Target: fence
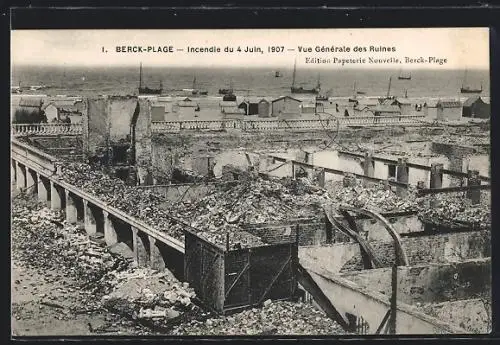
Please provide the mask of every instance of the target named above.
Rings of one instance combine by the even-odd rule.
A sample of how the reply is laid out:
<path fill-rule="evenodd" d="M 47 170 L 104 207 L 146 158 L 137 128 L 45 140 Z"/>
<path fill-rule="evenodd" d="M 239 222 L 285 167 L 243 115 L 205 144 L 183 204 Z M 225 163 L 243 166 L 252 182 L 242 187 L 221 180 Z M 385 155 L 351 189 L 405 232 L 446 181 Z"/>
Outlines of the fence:
<path fill-rule="evenodd" d="M 346 127 L 351 126 L 368 126 L 409 125 L 421 124 L 425 116 L 415 115 L 405 116 L 383 116 L 349 117 L 326 119 L 301 119 L 279 120 L 238 120 L 234 119 L 224 120 L 198 120 L 176 121 L 156 121 L 152 122 L 152 133 L 175 133 L 183 131 L 222 131 L 233 130 L 245 132 L 276 131 L 321 129 L 332 130 L 337 127 L 337 119 L 340 126 Z M 53 124 L 39 123 L 37 124 L 12 124 L 12 133 L 15 135 L 28 135 L 32 134 L 43 135 L 58 135 L 62 134 L 73 135 L 79 135 L 83 133 L 83 128 L 82 124 Z"/>
<path fill-rule="evenodd" d="M 83 133 L 83 126 L 80 124 L 50 123 L 52 124 L 42 123 L 36 124 L 12 124 L 12 135 L 28 135 L 32 134 L 43 135 L 56 135 L 63 134 L 74 135 L 78 135 Z"/>
<path fill-rule="evenodd" d="M 421 124 L 425 116 L 417 115 L 412 115 L 408 116 L 382 116 L 350 117 L 326 119 L 301 119 L 279 120 L 221 120 L 211 121 L 199 120 L 177 121 L 157 121 L 152 123 L 152 131 L 155 133 L 160 133 L 179 132 L 185 130 L 210 130 L 214 131 L 235 130 L 244 132 L 267 131 L 303 130 L 316 129 L 334 130 L 337 126 L 337 119 L 340 126 L 373 126 L 404 125 Z"/>

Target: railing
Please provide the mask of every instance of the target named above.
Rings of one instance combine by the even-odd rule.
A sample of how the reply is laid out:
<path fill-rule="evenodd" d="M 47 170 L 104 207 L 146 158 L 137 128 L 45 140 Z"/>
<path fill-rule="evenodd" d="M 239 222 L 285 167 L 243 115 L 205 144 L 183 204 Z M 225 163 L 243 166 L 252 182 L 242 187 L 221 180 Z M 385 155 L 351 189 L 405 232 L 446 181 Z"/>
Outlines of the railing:
<path fill-rule="evenodd" d="M 56 175 L 56 167 L 58 159 L 38 149 L 17 140 L 13 139 L 11 145 L 12 159 L 41 174 L 47 178 L 54 181 L 58 185 L 76 195 L 88 201 L 92 204 L 111 214 L 143 232 L 150 235 L 182 253 L 184 253 L 184 243 L 172 237 L 165 233 L 158 230 L 138 219 L 129 215 L 124 212 L 113 207 L 100 200 L 97 196 L 90 195 L 77 187 L 65 182 Z"/>
<path fill-rule="evenodd" d="M 42 123 L 36 124 L 12 124 L 12 135 L 27 135 L 31 134 L 44 135 L 56 135 L 60 134 L 77 135 L 82 134 L 83 130 L 82 124 L 68 124 L 56 123 L 52 124 Z"/>
<path fill-rule="evenodd" d="M 212 131 L 235 130 L 246 132 L 298 130 L 323 129 L 332 130 L 336 128 L 338 119 L 340 126 L 378 126 L 418 124 L 426 116 L 416 115 L 407 115 L 403 116 L 389 116 L 345 117 L 332 119 L 300 119 L 278 120 L 238 120 L 234 119 L 226 120 L 198 120 L 176 121 L 156 121 L 152 122 L 152 133 L 176 133 L 182 131 Z M 49 124 L 42 123 L 38 124 L 12 124 L 12 134 L 17 135 L 28 135 L 32 134 L 41 135 L 79 135 L 83 133 L 83 128 L 82 124 Z"/>
<path fill-rule="evenodd" d="M 336 129 L 338 119 L 340 126 L 375 126 L 398 125 L 408 125 L 421 123 L 425 116 L 419 115 L 402 115 L 400 116 L 377 116 L 355 117 L 347 117 L 327 119 L 300 119 L 278 120 L 223 120 L 205 121 L 201 120 L 179 121 L 158 121 L 152 123 L 152 131 L 155 133 L 166 133 L 179 132 L 185 130 L 212 130 L 214 131 L 232 129 L 248 132 L 265 131 L 307 130 L 312 129 Z"/>

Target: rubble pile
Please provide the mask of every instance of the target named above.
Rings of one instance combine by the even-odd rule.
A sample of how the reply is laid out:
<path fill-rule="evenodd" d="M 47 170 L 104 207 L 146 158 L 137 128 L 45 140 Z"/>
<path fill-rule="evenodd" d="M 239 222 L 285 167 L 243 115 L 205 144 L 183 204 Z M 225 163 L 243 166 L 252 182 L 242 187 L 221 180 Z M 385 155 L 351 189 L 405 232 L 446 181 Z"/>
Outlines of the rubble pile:
<path fill-rule="evenodd" d="M 172 335 L 302 335 L 306 334 L 311 335 L 337 335 L 346 333 L 336 322 L 329 318 L 322 312 L 308 304 L 283 301 L 274 302 L 267 300 L 262 308 L 253 308 L 232 315 L 209 318 L 205 320 L 193 320 L 175 327 L 172 331 Z"/>
<path fill-rule="evenodd" d="M 196 297 L 194 290 L 190 288 L 188 283 L 181 283 L 167 270 L 161 272 L 157 272 L 147 268 L 142 268 L 121 272 L 115 275 L 115 287 L 113 291 L 102 298 L 102 305 L 109 309 L 139 320 L 143 320 L 161 327 L 184 314 L 199 309 L 191 300 Z"/>
<path fill-rule="evenodd" d="M 344 187 L 342 182 L 328 182 L 327 187 L 334 203 L 345 204 L 359 208 L 366 208 L 381 212 L 386 212 L 407 211 L 416 210 L 416 200 L 414 191 L 412 189 L 408 190 L 407 196 L 403 198 L 397 195 L 395 191 L 380 184 L 374 184 L 363 186 L 359 179 L 354 179 L 349 187 Z"/>
<path fill-rule="evenodd" d="M 22 262 L 40 271 L 55 269 L 65 272 L 65 276 L 76 282 L 77 288 L 84 289 L 87 293 L 86 298 L 90 306 L 94 304 L 96 294 L 105 293 L 113 287 L 113 274 L 127 268 L 130 263 L 123 258 L 112 254 L 103 245 L 90 241 L 84 231 L 74 226 L 67 224 L 62 218 L 60 212 L 54 212 L 35 202 L 30 200 L 31 197 L 20 195 L 13 204 L 12 211 L 12 227 L 13 259 Z"/>
<path fill-rule="evenodd" d="M 281 179 L 264 179 L 259 177 L 252 180 L 246 180 L 239 184 L 227 184 L 219 186 L 217 191 L 194 203 L 188 202 L 179 203 L 170 210 L 177 216 L 191 221 L 190 226 L 200 230 L 199 235 L 212 242 L 226 246 L 226 233 L 230 233 L 230 246 L 234 248 L 241 247 L 259 246 L 265 244 L 257 237 L 241 230 L 243 224 L 257 224 L 287 220 L 294 218 L 312 216 L 320 214 L 322 206 L 328 202 L 329 198 L 325 190 L 308 185 L 303 180 Z"/>
<path fill-rule="evenodd" d="M 491 228 L 491 209 L 483 204 L 472 205 L 471 200 L 462 195 L 465 193 L 445 193 L 429 196 L 419 199 L 419 219 L 438 225 L 442 225 L 451 228 L 472 227 L 478 229 L 487 229 Z"/>
<path fill-rule="evenodd" d="M 166 231 L 169 235 L 179 240 L 183 241 L 183 234 L 182 225 L 172 219 L 167 211 L 165 206 L 168 202 L 161 196 L 150 190 L 140 189 L 126 185 L 124 181 L 111 177 L 103 172 L 87 164 L 81 163 L 69 162 L 61 168 L 61 178 L 65 181 L 80 188 L 86 192 L 95 196 L 107 204 L 143 221 L 147 224 L 160 230 Z"/>

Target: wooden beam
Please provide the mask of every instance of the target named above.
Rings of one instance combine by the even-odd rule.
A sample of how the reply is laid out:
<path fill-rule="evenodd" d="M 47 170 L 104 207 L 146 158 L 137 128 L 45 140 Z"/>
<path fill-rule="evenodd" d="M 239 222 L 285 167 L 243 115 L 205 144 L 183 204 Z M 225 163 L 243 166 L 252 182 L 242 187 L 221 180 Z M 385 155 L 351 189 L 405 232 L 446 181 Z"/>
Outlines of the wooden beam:
<path fill-rule="evenodd" d="M 460 192 L 464 192 L 472 190 L 486 190 L 491 189 L 491 185 L 476 185 L 472 186 L 465 186 L 449 187 L 441 188 L 421 189 L 416 193 L 420 196 L 432 194 L 447 193 Z"/>

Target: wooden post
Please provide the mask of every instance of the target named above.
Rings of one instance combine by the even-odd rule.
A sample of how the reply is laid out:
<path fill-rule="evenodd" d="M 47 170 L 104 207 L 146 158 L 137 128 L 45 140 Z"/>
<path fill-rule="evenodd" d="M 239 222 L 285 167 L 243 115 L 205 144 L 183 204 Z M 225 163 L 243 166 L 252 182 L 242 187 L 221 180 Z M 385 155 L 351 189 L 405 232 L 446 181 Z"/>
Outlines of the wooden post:
<path fill-rule="evenodd" d="M 298 246 L 299 240 L 299 224 L 296 224 L 295 242 Z"/>
<path fill-rule="evenodd" d="M 430 188 L 442 188 L 442 171 L 444 167 L 444 165 L 440 163 L 433 163 L 431 164 L 430 183 Z"/>
<path fill-rule="evenodd" d="M 365 176 L 370 177 L 374 177 L 374 164 L 373 157 L 371 152 L 366 152 L 365 155 L 363 163 L 363 172 Z M 368 183 L 368 181 L 367 180 L 363 180 L 363 184 L 365 187 Z"/>
<path fill-rule="evenodd" d="M 398 163 L 396 168 L 396 172 L 397 182 L 408 184 L 409 176 L 408 177 L 407 166 L 407 158 L 398 158 Z M 407 193 L 407 188 L 403 187 L 397 186 L 397 194 L 402 197 L 404 197 Z"/>
<path fill-rule="evenodd" d="M 230 236 L 228 231 L 226 234 L 226 251 L 229 251 L 230 249 Z"/>
<path fill-rule="evenodd" d="M 476 186 L 481 185 L 481 181 L 479 178 L 479 171 L 475 170 L 469 170 L 468 173 L 467 182 L 467 186 Z M 478 189 L 476 190 L 468 190 L 466 194 L 467 198 L 471 200 L 472 204 L 479 204 L 480 202 L 481 191 Z"/>
<path fill-rule="evenodd" d="M 396 334 L 396 324 L 397 302 L 397 273 L 398 267 L 396 262 L 395 262 L 392 267 L 392 292 L 390 304 L 391 312 L 390 311 L 389 328 L 389 333 L 392 334 Z"/>

